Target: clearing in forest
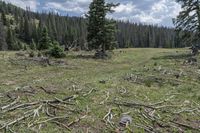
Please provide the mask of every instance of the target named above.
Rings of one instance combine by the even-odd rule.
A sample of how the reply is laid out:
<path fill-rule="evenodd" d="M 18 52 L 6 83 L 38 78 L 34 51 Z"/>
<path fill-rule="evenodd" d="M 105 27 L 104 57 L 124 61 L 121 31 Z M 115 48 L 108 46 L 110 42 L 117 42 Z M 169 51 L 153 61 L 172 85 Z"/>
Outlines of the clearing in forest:
<path fill-rule="evenodd" d="M 124 49 L 122 50 L 115 50 L 111 59 L 103 60 L 96 60 L 90 57 L 95 53 L 83 52 L 72 52 L 68 53 L 67 57 L 62 59 L 49 59 L 48 63 L 42 60 L 33 58 L 26 57 L 26 54 L 16 54 L 16 52 L 0 52 L 0 131 L 17 132 L 21 133 L 28 132 L 46 132 L 50 133 L 73 132 L 90 132 L 94 133 L 127 131 L 132 132 L 181 132 L 185 131 L 192 132 L 200 132 L 200 71 L 199 56 L 191 57 L 188 50 L 184 49 Z M 124 127 L 119 124 L 120 120 L 124 115 L 131 117 L 132 121 Z"/>

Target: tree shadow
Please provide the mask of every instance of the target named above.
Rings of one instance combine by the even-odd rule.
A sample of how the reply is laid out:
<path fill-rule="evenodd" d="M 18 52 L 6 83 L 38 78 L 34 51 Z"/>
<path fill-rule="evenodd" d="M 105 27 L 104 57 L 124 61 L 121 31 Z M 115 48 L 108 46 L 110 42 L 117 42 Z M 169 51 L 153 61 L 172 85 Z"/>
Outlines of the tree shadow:
<path fill-rule="evenodd" d="M 69 55 L 68 58 L 75 59 L 95 59 L 94 55 Z"/>
<path fill-rule="evenodd" d="M 154 57 L 151 59 L 155 60 L 166 59 L 186 59 L 192 57 L 192 55 L 191 54 L 183 53 L 183 54 L 169 55 L 162 56 L 158 57 Z"/>

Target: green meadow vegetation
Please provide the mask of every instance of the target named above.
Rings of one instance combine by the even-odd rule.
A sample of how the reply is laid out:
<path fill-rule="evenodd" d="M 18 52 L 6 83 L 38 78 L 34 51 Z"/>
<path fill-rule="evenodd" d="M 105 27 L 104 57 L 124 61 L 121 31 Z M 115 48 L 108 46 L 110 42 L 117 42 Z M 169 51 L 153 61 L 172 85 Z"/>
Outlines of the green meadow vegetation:
<path fill-rule="evenodd" d="M 159 25 L 148 25 L 111 19 L 105 16 L 115 13 L 115 9 L 121 3 L 108 3 L 104 0 L 92 0 L 84 17 L 63 16 L 62 14 L 50 12 L 33 12 L 29 6 L 25 10 L 6 2 L 0 0 L 0 133 L 200 133 L 200 57 L 199 53 L 200 45 L 200 4 L 199 0 L 175 0 L 180 4 L 182 9 L 175 19 L 173 18 L 174 28 L 170 28 Z M 167 10 L 163 4 L 163 10 Z"/>
<path fill-rule="evenodd" d="M 196 133 L 200 131 L 200 64 L 194 60 L 199 60 L 200 56 L 191 57 L 188 49 L 137 49 L 124 49 L 114 50 L 111 58 L 105 60 L 92 58 L 95 53 L 82 51 L 76 52 L 68 52 L 64 58 L 60 59 L 49 58 L 47 61 L 37 57 L 29 57 L 28 52 L 0 52 L 0 120 L 0 133 L 5 131 L 23 133 L 27 132 L 54 133 L 74 132 L 93 133 L 114 132 L 118 133 L 123 131 L 126 132 L 189 132 Z M 124 125 L 120 125 L 120 118 L 126 115 L 130 116 L 133 121 Z"/>

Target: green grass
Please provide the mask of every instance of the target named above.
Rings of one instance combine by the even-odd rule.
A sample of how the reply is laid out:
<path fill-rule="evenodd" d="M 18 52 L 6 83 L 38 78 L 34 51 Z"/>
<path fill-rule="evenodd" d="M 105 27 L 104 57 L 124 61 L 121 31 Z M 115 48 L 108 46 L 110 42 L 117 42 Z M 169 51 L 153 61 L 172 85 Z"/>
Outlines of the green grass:
<path fill-rule="evenodd" d="M 200 100 L 200 83 L 199 64 L 193 65 L 183 65 L 183 62 L 188 58 L 187 54 L 190 52 L 185 49 L 124 49 L 122 50 L 115 50 L 111 59 L 105 60 L 97 60 L 89 58 L 92 53 L 82 51 L 80 52 L 72 52 L 68 53 L 67 57 L 63 59 L 67 65 L 63 66 L 60 65 L 46 66 L 20 59 L 24 57 L 16 57 L 15 52 L 0 52 L 0 93 L 16 89 L 18 87 L 31 86 L 34 88 L 41 86 L 45 88 L 53 88 L 58 93 L 49 95 L 40 90 L 34 95 L 27 98 L 27 96 L 21 96 L 21 102 L 28 102 L 27 100 L 35 101 L 45 99 L 53 99 L 56 97 L 61 98 L 73 95 L 77 95 L 78 97 L 75 101 L 71 101 L 76 105 L 70 105 L 66 108 L 76 110 L 71 112 L 66 110 L 59 112 L 58 110 L 58 114 L 69 114 L 69 119 L 63 122 L 66 124 L 84 115 L 87 115 L 87 117 L 71 126 L 72 132 L 81 132 L 85 133 L 87 131 L 92 133 L 115 132 L 119 127 L 119 121 L 123 113 L 128 112 L 133 119 L 133 121 L 129 127 L 134 132 L 145 132 L 144 130 L 135 126 L 138 125 L 143 125 L 152 127 L 161 132 L 175 132 L 179 129 L 170 127 L 162 127 L 157 125 L 152 121 L 144 117 L 140 112 L 145 113 L 145 108 L 141 107 L 131 107 L 117 106 L 113 101 L 140 103 L 148 105 L 164 100 L 171 97 L 171 100 L 162 105 L 184 105 L 181 107 L 172 107 L 156 110 L 155 116 L 159 116 L 159 121 L 162 123 L 167 124 L 173 121 L 190 125 L 198 129 L 200 125 L 200 117 L 197 111 L 189 112 L 185 112 L 178 114 L 171 113 L 186 109 L 199 108 Z M 53 123 L 45 123 L 40 130 L 41 133 L 68 132 L 65 128 L 62 128 Z M 31 118 L 24 120 L 25 124 L 17 124 L 11 127 L 13 131 L 25 133 L 28 132 L 33 132 L 38 130 L 38 125 L 32 128 L 28 128 L 26 123 L 31 121 Z M 0 117 L 0 124 L 18 117 L 21 115 L 23 110 L 12 112 L 10 112 Z M 114 127 L 111 126 L 103 121 L 103 117 L 108 113 L 109 109 L 113 109 L 113 116 Z M 196 132 L 198 131 L 183 127 L 179 127 L 187 132 Z M 1 102 L 0 107 L 4 105 L 8 99 L 0 98 Z M 88 96 L 82 96 L 87 93 L 91 90 L 91 89 L 95 89 Z M 177 79 L 175 75 L 180 73 L 184 73 Z M 10 63 L 9 59 L 13 59 L 15 63 Z M 106 80 L 105 84 L 100 83 L 101 80 Z M 42 115 L 40 119 L 46 115 L 41 112 Z M 136 74 L 138 79 L 134 82 Z M 121 93 L 125 89 L 127 93 Z M 105 100 L 108 94 L 109 92 L 109 98 Z M 24 68 L 26 64 L 27 69 Z M 103 104 L 99 104 L 103 101 Z"/>

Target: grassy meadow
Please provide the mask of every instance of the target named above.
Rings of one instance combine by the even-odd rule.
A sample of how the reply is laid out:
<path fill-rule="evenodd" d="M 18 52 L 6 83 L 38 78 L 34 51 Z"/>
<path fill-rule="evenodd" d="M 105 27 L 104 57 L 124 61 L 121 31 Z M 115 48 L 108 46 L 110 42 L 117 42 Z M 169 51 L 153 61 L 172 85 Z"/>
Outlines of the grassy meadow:
<path fill-rule="evenodd" d="M 105 60 L 98 60 L 91 58 L 92 53 L 83 51 L 67 53 L 67 57 L 62 59 L 50 59 L 50 62 L 55 62 L 51 65 L 45 65 L 31 60 L 25 56 L 17 56 L 16 52 L 0 52 L 0 132 L 33 133 L 69 133 L 104 133 L 137 132 L 141 133 L 150 132 L 158 132 L 162 133 L 169 132 L 184 132 L 193 133 L 200 132 L 200 66 L 199 62 L 200 56 L 195 57 L 198 61 L 193 63 L 186 61 L 191 58 L 189 49 L 121 49 L 114 51 L 112 58 Z M 45 100 L 64 99 L 62 98 L 73 96 L 65 104 L 55 103 L 52 105 L 45 103 L 41 105 L 36 104 L 31 106 L 25 106 L 12 109 L 18 105 L 26 103 L 30 103 Z M 129 115 L 133 121 L 125 126 L 120 126 L 119 121 L 123 115 Z M 35 110 L 39 112 L 4 128 L 5 125 Z M 67 116 L 62 118 L 54 118 L 57 116 Z"/>

